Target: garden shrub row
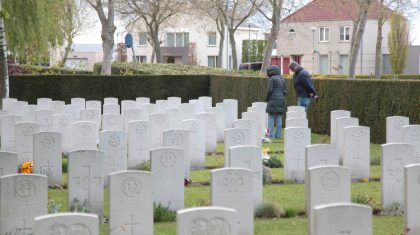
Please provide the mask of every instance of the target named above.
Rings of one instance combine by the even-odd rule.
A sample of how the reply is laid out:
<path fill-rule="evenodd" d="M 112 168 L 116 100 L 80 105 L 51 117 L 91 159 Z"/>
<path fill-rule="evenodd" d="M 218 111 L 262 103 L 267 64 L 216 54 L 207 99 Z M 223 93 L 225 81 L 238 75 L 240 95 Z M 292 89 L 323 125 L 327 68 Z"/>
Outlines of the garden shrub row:
<path fill-rule="evenodd" d="M 91 75 L 93 71 L 81 70 L 77 70 L 60 67 L 49 67 L 33 65 L 26 64 L 22 64 L 20 65 L 9 65 L 8 70 L 10 75 L 21 75 L 25 74 L 30 75 L 59 75 L 57 74 L 68 75 L 72 74 L 75 75 L 83 75 L 81 74 L 87 75 Z"/>
<path fill-rule="evenodd" d="M 152 101 L 166 98 L 170 96 L 180 96 L 184 102 L 202 96 L 212 96 L 214 104 L 228 98 L 239 99 L 239 112 L 244 112 L 253 102 L 265 100 L 267 88 L 267 79 L 262 77 L 251 77 L 219 75 L 138 75 L 126 76 L 48 75 L 16 75 L 10 77 L 10 96 L 36 104 L 36 99 L 40 97 L 47 97 L 68 102 L 73 97 L 84 97 L 90 100 L 102 100 L 106 97 L 116 97 L 122 100 L 145 96 L 150 97 Z M 375 143 L 385 143 L 385 121 L 387 116 L 398 115 L 410 117 L 410 123 L 420 124 L 420 80 L 410 80 L 401 81 L 391 80 L 376 80 L 364 79 L 351 81 L 343 79 L 315 79 L 315 85 L 318 91 L 320 98 L 312 103 L 308 114 L 309 124 L 314 132 L 322 134 L 329 134 L 330 111 L 340 109 L 351 110 L 352 116 L 360 119 L 360 124 L 371 127 L 371 140 Z M 291 79 L 286 79 L 288 94 L 286 98 L 287 106 L 296 105 L 297 101 Z"/>

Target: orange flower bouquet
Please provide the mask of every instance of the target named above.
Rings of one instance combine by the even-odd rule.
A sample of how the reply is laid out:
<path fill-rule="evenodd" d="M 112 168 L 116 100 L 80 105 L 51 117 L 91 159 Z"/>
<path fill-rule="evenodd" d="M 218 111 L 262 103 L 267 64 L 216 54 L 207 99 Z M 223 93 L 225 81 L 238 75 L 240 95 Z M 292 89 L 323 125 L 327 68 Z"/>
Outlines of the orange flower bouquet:
<path fill-rule="evenodd" d="M 29 174 L 33 172 L 33 166 L 32 162 L 28 161 L 29 162 L 23 162 L 19 168 L 20 172 L 20 173 Z"/>

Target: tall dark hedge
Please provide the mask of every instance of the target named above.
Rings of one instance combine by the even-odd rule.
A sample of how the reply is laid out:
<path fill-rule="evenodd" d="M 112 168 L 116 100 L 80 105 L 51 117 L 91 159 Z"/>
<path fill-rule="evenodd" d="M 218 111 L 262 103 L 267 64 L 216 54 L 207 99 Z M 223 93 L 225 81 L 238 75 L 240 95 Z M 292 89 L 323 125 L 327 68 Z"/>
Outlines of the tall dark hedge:
<path fill-rule="evenodd" d="M 211 75 L 146 75 L 124 76 L 95 76 L 73 75 L 25 75 L 21 76 L 10 76 L 10 96 L 21 100 L 25 100 L 31 103 L 36 103 L 36 98 L 47 97 L 68 102 L 74 97 L 83 97 L 89 100 L 102 100 L 106 97 L 116 97 L 122 100 L 145 96 L 150 97 L 152 101 L 166 98 L 170 96 L 180 96 L 184 102 L 200 96 L 213 96 L 213 104 L 228 98 L 239 99 L 239 112 L 244 112 L 253 102 L 264 101 L 267 89 L 267 79 L 260 77 L 221 76 Z M 351 111 L 353 117 L 359 118 L 360 124 L 371 128 L 371 141 L 375 143 L 385 143 L 385 121 L 388 116 L 400 115 L 410 117 L 410 124 L 420 124 L 420 81 L 371 80 L 315 79 L 315 85 L 319 95 L 319 99 L 312 102 L 308 114 L 309 124 L 313 132 L 324 134 L 329 134 L 330 113 L 332 110 L 343 109 Z M 297 101 L 291 79 L 286 79 L 288 94 L 286 98 L 287 106 L 296 105 Z"/>
<path fill-rule="evenodd" d="M 194 99 L 200 96 L 205 96 L 209 95 L 209 75 L 169 75 L 161 76 L 155 75 L 113 76 L 53 75 L 21 75 L 10 77 L 10 97 L 16 98 L 27 101 L 30 103 L 36 103 L 37 98 L 44 97 L 69 102 L 72 97 L 83 97 L 89 100 L 102 100 L 106 97 L 117 97 L 119 100 L 132 99 L 143 96 L 150 97 L 152 101 L 160 99 L 165 99 L 170 96 L 176 96 L 181 97 L 183 102 L 187 102 L 190 99 Z"/>
<path fill-rule="evenodd" d="M 396 115 L 409 116 L 411 124 L 420 124 L 420 81 L 365 80 L 321 79 L 315 79 L 315 85 L 320 99 L 313 101 L 309 109 L 308 114 L 309 125 L 313 132 L 324 134 L 329 134 L 330 128 L 330 112 L 334 110 L 342 109 L 351 111 L 353 117 L 359 118 L 360 124 L 371 128 L 371 141 L 375 143 L 384 143 L 386 130 L 386 117 Z M 246 108 L 256 101 L 264 101 L 267 89 L 267 78 L 251 77 L 244 78 L 232 77 L 212 76 L 210 84 L 210 93 L 215 102 L 220 102 L 225 98 L 239 99 L 239 111 L 244 112 Z M 291 79 L 286 79 L 288 94 L 286 98 L 286 106 L 296 105 L 297 101 Z"/>

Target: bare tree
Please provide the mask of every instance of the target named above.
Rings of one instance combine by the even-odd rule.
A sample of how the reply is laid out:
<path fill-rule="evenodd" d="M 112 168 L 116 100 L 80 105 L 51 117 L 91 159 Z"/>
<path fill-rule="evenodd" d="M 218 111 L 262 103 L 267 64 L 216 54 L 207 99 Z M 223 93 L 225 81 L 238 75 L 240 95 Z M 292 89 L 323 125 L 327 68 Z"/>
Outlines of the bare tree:
<path fill-rule="evenodd" d="M 84 31 L 85 29 L 93 27 L 96 22 L 93 18 L 91 12 L 86 6 L 86 2 L 79 0 L 65 0 L 63 8 L 64 8 L 63 14 L 64 13 L 61 24 L 61 27 L 64 34 L 64 38 L 66 46 L 61 58 L 61 65 L 64 65 L 66 61 L 75 37 Z"/>
<path fill-rule="evenodd" d="M 354 26 L 352 35 L 350 53 L 349 60 L 349 64 L 348 79 L 355 79 L 355 72 L 356 64 L 360 46 L 361 41 L 364 33 L 365 27 L 368 17 L 369 8 L 374 0 L 355 0 L 358 12 L 356 18 L 353 22 Z"/>
<path fill-rule="evenodd" d="M 101 33 L 102 42 L 103 50 L 103 60 L 101 70 L 101 75 L 111 75 L 111 66 L 113 53 L 114 41 L 114 34 L 116 30 L 116 26 L 114 24 L 114 14 L 115 0 L 104 0 L 104 2 L 101 0 L 86 0 L 96 11 L 102 26 Z M 104 13 L 107 12 L 107 14 Z"/>
<path fill-rule="evenodd" d="M 149 41 L 153 47 L 155 56 L 158 63 L 162 62 L 160 46 L 159 32 L 160 28 L 164 23 L 168 22 L 171 18 L 180 13 L 184 10 L 186 6 L 184 0 L 120 0 L 121 2 L 118 11 L 122 16 L 128 18 L 134 24 L 139 21 L 145 24 L 150 39 Z"/>
<path fill-rule="evenodd" d="M 271 28 L 270 33 L 267 40 L 266 46 L 264 51 L 263 62 L 261 69 L 261 74 L 264 74 L 266 70 L 271 63 L 271 57 L 273 48 L 278 36 L 280 28 L 281 15 L 282 11 L 283 0 L 267 0 L 267 2 L 263 5 L 259 9 L 260 14 L 269 21 L 271 22 Z M 265 12 L 267 12 L 267 8 L 272 11 L 271 12 L 271 16 L 270 16 Z M 266 9 L 263 8 L 264 5 Z"/>
<path fill-rule="evenodd" d="M 397 76 L 402 73 L 406 65 L 408 54 L 408 29 L 406 20 L 399 12 L 395 12 L 391 14 L 390 22 L 391 30 L 388 37 L 388 48 L 390 52 L 390 60 L 392 67 L 393 71 Z"/>

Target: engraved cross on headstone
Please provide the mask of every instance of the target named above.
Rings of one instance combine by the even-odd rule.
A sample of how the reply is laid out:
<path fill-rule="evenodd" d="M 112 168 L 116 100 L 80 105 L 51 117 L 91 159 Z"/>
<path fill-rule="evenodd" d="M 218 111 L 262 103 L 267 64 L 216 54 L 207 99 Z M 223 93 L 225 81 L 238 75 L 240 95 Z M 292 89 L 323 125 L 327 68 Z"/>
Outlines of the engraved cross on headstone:
<path fill-rule="evenodd" d="M 50 169 L 54 167 L 54 166 L 50 164 L 50 160 L 47 160 L 47 164 L 45 166 L 45 164 L 41 166 L 40 167 L 40 172 L 41 170 L 40 174 L 43 174 L 48 176 L 52 175 L 52 169 Z"/>
<path fill-rule="evenodd" d="M 243 161 L 244 168 L 249 169 L 251 169 L 251 161 L 249 160 L 245 161 Z"/>
<path fill-rule="evenodd" d="M 359 152 L 358 154 L 357 152 L 356 157 L 351 158 L 356 161 L 357 164 L 356 167 L 359 167 L 359 161 L 363 159 L 362 156 L 361 158 Z"/>
<path fill-rule="evenodd" d="M 92 177 L 91 174 L 90 170 L 91 166 L 87 165 L 83 165 L 82 168 L 83 173 L 82 176 L 78 177 L 73 177 L 79 185 L 81 186 L 83 190 L 87 192 L 88 195 L 87 200 L 87 201 L 90 206 L 91 192 L 91 186 L 95 183 L 94 180 L 97 180 L 97 182 L 100 182 L 102 178 L 103 177 Z"/>
<path fill-rule="evenodd" d="M 351 231 L 347 231 L 349 230 L 345 231 L 339 231 L 339 235 L 351 235 Z"/>
<path fill-rule="evenodd" d="M 304 159 L 302 157 L 301 159 L 301 154 L 299 154 L 296 156 L 298 157 L 293 160 L 296 161 L 297 161 L 298 167 L 298 169 L 302 169 L 301 168 L 300 162 L 302 161 L 303 163 Z"/>
<path fill-rule="evenodd" d="M 138 155 L 141 156 L 146 155 L 144 153 L 146 149 L 142 146 L 144 145 L 140 145 L 139 147 L 134 150 L 139 151 Z"/>
<path fill-rule="evenodd" d="M 131 214 L 130 217 L 131 217 L 131 221 L 128 223 L 123 224 L 126 226 L 130 226 L 131 230 L 131 235 L 135 235 L 134 230 L 135 226 L 139 226 L 139 223 L 135 223 L 134 221 L 133 214 Z"/>
<path fill-rule="evenodd" d="M 196 144 L 198 143 L 194 143 L 192 150 L 193 150 L 193 156 L 198 156 L 199 155 L 199 151 L 200 149 L 198 145 Z"/>
<path fill-rule="evenodd" d="M 26 160 L 26 161 L 30 161 L 31 160 L 30 157 L 33 153 L 33 150 L 31 150 L 29 145 L 26 145 L 26 150 L 24 150 L 23 155 L 25 156 Z"/>
<path fill-rule="evenodd" d="M 107 165 L 111 168 L 112 166 L 112 171 L 115 172 L 116 171 L 116 167 L 121 166 L 117 163 L 116 162 L 115 160 L 112 160 L 112 163 Z"/>
<path fill-rule="evenodd" d="M 320 159 L 319 161 L 321 165 L 327 165 L 327 159 Z"/>
<path fill-rule="evenodd" d="M 15 229 L 16 233 L 17 234 L 21 235 L 32 234 L 32 228 L 28 227 L 26 227 L 26 219 L 23 219 L 23 225 L 22 227 L 18 227 Z M 28 230 L 28 234 L 27 232 Z"/>

